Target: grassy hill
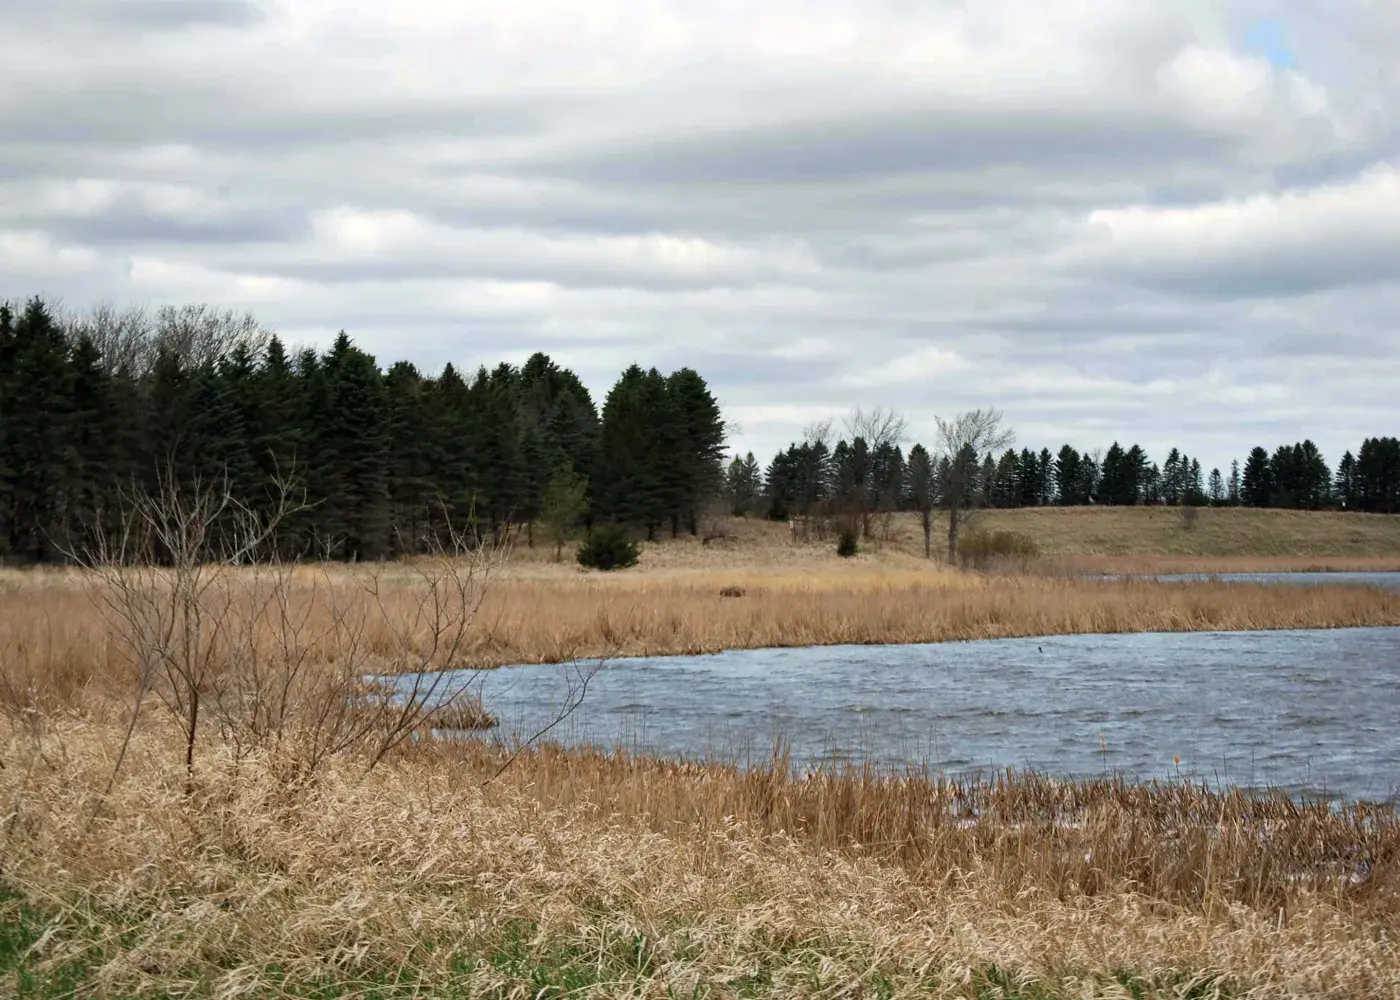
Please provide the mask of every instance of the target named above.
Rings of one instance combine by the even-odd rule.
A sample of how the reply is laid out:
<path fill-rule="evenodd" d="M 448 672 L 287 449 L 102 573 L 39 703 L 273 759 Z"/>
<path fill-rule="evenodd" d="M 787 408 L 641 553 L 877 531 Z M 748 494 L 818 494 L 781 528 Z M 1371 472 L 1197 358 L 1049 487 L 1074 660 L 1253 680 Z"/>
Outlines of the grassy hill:
<path fill-rule="evenodd" d="M 981 523 L 985 528 L 1014 530 L 1032 536 L 1047 556 L 1147 556 L 1400 558 L 1400 516 L 1240 508 L 1200 508 L 1192 524 L 1181 508 L 1076 507 L 1072 508 L 1037 508 L 986 512 Z"/>
<path fill-rule="evenodd" d="M 976 529 L 1016 531 L 1033 539 L 1047 562 L 1090 571 L 1127 572 L 1217 572 L 1262 570 L 1400 570 L 1400 516 L 1238 508 L 1200 508 L 1188 516 L 1179 508 L 1073 507 L 983 511 L 976 520 Z M 828 543 L 797 544 L 785 523 L 752 519 L 730 519 L 720 524 L 722 537 L 703 547 L 697 539 L 684 538 L 644 547 L 643 565 L 657 567 L 712 567 L 748 565 L 776 568 L 827 554 Z M 876 544 L 863 546 L 865 553 L 887 561 L 922 557 L 922 535 L 916 516 L 901 514 L 876 521 Z M 943 553 L 946 521 L 940 516 L 934 525 L 934 556 Z"/>

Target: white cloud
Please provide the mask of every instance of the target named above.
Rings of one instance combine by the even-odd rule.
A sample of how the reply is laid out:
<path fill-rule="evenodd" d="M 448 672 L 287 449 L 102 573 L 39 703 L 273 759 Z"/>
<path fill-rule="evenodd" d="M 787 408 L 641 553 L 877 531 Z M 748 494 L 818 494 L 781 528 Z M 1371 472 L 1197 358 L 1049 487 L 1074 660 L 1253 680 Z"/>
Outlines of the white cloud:
<path fill-rule="evenodd" d="M 1088 216 L 1085 244 L 1071 255 L 1079 264 L 1135 277 L 1148 284 L 1239 294 L 1289 295 L 1358 282 L 1391 282 L 1400 280 L 1400 170 L 1389 164 L 1378 164 L 1351 179 L 1306 189 L 1268 193 L 1180 208 L 1146 205 L 1093 210 Z"/>

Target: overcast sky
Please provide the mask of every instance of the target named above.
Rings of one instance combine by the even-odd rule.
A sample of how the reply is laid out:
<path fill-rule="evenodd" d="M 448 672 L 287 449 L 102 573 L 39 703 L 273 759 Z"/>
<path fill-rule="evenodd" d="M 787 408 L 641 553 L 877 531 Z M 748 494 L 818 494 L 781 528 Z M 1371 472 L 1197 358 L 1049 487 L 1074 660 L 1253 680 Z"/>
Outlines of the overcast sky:
<path fill-rule="evenodd" d="M 1029 447 L 1141 442 L 1159 462 L 1173 443 L 1222 468 L 1251 446 L 1314 437 L 1331 463 L 1367 434 L 1400 434 L 1400 5 L 1390 0 L 1215 2 L 1199 0 L 766 0 L 491 0 L 0 0 L 0 298 L 44 293 L 72 306 L 208 302 L 252 312 L 290 340 L 326 343 L 342 327 L 385 365 L 404 357 L 428 371 L 550 353 L 602 396 L 627 363 L 699 369 L 739 428 L 733 444 L 767 457 L 814 419 L 861 404 L 897 406 L 926 440 L 935 414 L 997 405 Z"/>

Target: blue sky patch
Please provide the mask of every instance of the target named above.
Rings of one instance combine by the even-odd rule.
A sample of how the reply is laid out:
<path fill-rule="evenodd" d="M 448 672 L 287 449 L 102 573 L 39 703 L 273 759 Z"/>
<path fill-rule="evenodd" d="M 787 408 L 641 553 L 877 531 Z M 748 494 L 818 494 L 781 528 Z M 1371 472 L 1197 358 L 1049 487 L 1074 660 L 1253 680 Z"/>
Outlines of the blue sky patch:
<path fill-rule="evenodd" d="M 1246 50 L 1266 58 L 1275 66 L 1282 69 L 1295 67 L 1295 56 L 1289 41 L 1289 33 L 1287 27 L 1280 17 L 1267 17 L 1255 21 L 1246 27 L 1242 40 Z"/>

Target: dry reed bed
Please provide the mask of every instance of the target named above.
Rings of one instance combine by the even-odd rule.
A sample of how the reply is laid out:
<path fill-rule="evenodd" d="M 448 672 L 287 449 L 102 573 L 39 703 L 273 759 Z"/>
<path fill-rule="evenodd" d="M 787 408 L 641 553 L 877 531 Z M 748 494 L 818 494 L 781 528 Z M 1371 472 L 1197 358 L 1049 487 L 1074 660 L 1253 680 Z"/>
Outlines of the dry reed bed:
<path fill-rule="evenodd" d="M 1400 825 L 1384 810 L 1337 811 L 1190 789 L 1059 783 L 1025 776 L 973 787 L 858 772 L 809 778 L 553 750 L 527 754 L 493 783 L 496 755 L 476 743 L 412 747 L 366 775 L 356 760 L 341 757 L 308 786 L 290 787 L 278 755 L 260 754 L 237 763 L 211 752 L 193 800 L 184 799 L 176 744 L 155 725 L 142 727 L 130 769 L 101 808 L 96 808 L 119 735 L 111 724 L 72 717 L 54 721 L 39 754 L 31 738 L 18 736 L 5 748 L 0 797 L 6 808 L 4 878 L 55 921 L 31 958 L 39 964 L 78 958 L 93 966 L 90 981 L 110 995 L 194 987 L 222 997 L 274 992 L 270 969 L 291 982 L 366 982 L 396 969 L 439 990 L 455 982 L 463 995 L 534 996 L 540 969 L 567 960 L 598 973 L 579 995 L 905 995 L 994 996 L 976 976 L 994 966 L 1045 986 L 1048 995 L 1127 996 L 1110 974 L 1126 969 L 1164 984 L 1153 996 L 1178 996 L 1188 982 L 1223 982 L 1238 996 L 1386 997 L 1400 989 Z"/>
<path fill-rule="evenodd" d="M 986 577 L 943 570 L 860 563 L 848 566 L 812 565 L 801 570 L 678 570 L 608 576 L 553 570 L 501 577 L 487 591 L 478 620 L 453 667 L 565 661 L 573 657 L 710 653 L 733 648 L 926 642 L 1056 634 L 1343 627 L 1400 625 L 1400 593 L 1355 586 L 1273 587 L 1211 582 L 1102 581 L 1018 576 Z M 111 637 L 89 594 L 74 575 L 51 573 L 8 583 L 0 599 L 0 650 L 13 682 L 51 704 L 67 704 L 83 690 L 109 696 L 130 687 L 130 670 L 124 650 Z M 410 607 L 420 597 L 408 576 L 390 586 L 389 603 Z M 390 651 L 389 636 L 368 635 L 370 650 Z M 295 600 L 325 601 L 327 589 L 299 593 Z M 331 581 L 351 593 L 355 586 L 348 570 Z M 323 627 L 313 606 L 307 635 Z M 388 583 L 396 567 L 385 568 Z"/>
<path fill-rule="evenodd" d="M 1058 634 L 1263 629 L 1400 625 L 1400 594 L 1358 587 L 1256 587 L 1210 582 L 1172 584 L 1138 581 L 1090 581 L 1013 577 L 986 579 L 873 575 L 867 578 L 812 574 L 792 583 L 773 581 L 757 573 L 715 573 L 641 582 L 601 580 L 508 582 L 498 587 L 483 607 L 484 632 L 474 654 L 486 663 L 551 662 L 571 654 L 598 655 L 611 651 L 626 655 L 697 654 L 737 648 L 928 642 Z M 743 597 L 723 597 L 725 586 L 743 590 Z"/>

